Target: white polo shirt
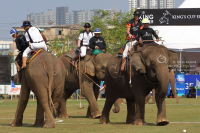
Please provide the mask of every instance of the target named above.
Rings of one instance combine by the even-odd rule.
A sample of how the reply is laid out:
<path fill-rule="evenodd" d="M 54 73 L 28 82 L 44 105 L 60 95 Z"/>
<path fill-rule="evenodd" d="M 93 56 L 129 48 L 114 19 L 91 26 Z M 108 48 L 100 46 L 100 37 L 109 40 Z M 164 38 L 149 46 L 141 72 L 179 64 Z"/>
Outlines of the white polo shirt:
<path fill-rule="evenodd" d="M 38 42 L 43 41 L 43 38 L 41 34 L 40 33 L 39 29 L 35 27 L 30 27 L 28 30 L 29 34 L 33 41 L 34 42 Z M 30 39 L 27 32 L 25 34 L 26 40 L 30 42 Z"/>
<path fill-rule="evenodd" d="M 90 31 L 87 35 L 87 33 L 85 30 L 84 32 L 80 34 L 78 39 L 81 40 L 83 40 L 83 45 L 89 45 L 89 41 L 94 35 L 95 34 Z"/>

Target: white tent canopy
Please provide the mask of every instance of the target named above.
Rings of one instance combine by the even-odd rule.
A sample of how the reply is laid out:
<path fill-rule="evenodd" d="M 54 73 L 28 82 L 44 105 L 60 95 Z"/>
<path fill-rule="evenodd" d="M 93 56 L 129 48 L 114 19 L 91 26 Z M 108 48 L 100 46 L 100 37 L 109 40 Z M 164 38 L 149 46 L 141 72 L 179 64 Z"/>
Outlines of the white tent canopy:
<path fill-rule="evenodd" d="M 164 40 L 163 44 L 168 48 L 170 49 L 183 50 L 189 50 L 193 51 L 196 50 L 200 51 L 200 26 L 152 26 L 153 29 L 159 31 L 159 37 L 162 37 L 162 40 Z M 178 7 L 181 8 L 200 8 L 200 0 L 186 0 Z"/>
<path fill-rule="evenodd" d="M 200 0 L 186 0 L 177 8 L 200 8 Z"/>

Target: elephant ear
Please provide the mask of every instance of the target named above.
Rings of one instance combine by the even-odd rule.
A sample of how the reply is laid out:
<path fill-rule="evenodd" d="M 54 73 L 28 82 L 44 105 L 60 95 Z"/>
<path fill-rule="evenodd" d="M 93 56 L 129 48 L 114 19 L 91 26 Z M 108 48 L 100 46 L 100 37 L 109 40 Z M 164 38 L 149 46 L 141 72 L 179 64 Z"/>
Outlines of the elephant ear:
<path fill-rule="evenodd" d="M 142 53 L 140 52 L 136 52 L 138 53 L 133 53 L 132 58 L 132 64 L 136 70 L 137 71 L 140 73 L 146 73 L 145 64 L 145 62 L 143 58 L 142 57 Z"/>
<path fill-rule="evenodd" d="M 174 67 L 177 66 L 178 62 L 178 53 L 174 51 L 171 50 L 170 49 L 168 54 L 169 56 L 169 64 L 168 62 L 169 66 L 169 70 L 170 69 L 176 68 Z"/>
<path fill-rule="evenodd" d="M 84 67 L 84 73 L 86 73 L 92 76 L 95 76 L 95 70 L 94 61 L 92 57 L 87 61 L 85 62 Z"/>

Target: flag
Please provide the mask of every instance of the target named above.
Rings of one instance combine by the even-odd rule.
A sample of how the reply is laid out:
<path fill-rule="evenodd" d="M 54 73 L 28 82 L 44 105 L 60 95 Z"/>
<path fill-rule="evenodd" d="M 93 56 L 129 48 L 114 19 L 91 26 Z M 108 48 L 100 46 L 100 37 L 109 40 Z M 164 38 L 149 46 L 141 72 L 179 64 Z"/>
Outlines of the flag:
<path fill-rule="evenodd" d="M 200 82 L 196 77 L 196 84 L 195 89 L 198 91 L 200 91 Z"/>

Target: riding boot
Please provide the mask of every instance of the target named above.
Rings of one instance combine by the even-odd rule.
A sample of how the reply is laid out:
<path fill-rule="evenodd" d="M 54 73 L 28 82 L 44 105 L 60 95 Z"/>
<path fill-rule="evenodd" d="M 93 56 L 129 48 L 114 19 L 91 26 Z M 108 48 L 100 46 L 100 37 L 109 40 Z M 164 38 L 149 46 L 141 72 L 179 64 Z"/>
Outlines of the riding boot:
<path fill-rule="evenodd" d="M 121 71 L 124 71 L 126 63 L 126 57 L 122 59 Z"/>
<path fill-rule="evenodd" d="M 80 55 L 76 55 L 73 59 L 72 57 L 72 63 L 75 67 L 76 64 L 75 63 L 78 58 L 79 60 Z"/>
<path fill-rule="evenodd" d="M 27 68 L 26 67 L 26 65 L 27 57 L 22 57 L 22 65 L 21 69 Z"/>

